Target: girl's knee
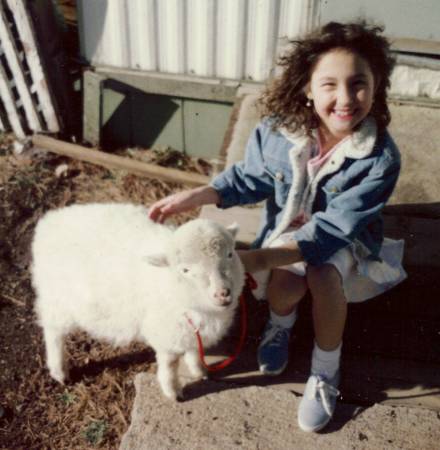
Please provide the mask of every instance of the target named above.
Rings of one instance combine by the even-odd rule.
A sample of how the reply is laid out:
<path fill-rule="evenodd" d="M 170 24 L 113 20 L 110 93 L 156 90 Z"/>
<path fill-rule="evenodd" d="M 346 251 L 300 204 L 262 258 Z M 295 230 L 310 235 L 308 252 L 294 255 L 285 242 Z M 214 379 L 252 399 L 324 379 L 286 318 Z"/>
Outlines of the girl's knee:
<path fill-rule="evenodd" d="M 343 305 L 344 309 L 347 302 L 343 286 L 342 278 L 338 270 L 332 265 L 326 264 L 318 267 L 314 267 L 310 266 L 307 271 L 307 279 L 312 296 L 314 307 L 320 306 L 320 304 L 339 308 Z"/>
<path fill-rule="evenodd" d="M 319 266 L 308 266 L 306 271 L 306 275 L 307 281 L 310 286 L 316 285 L 318 282 L 321 286 L 324 282 L 324 284 L 337 284 L 339 287 L 342 283 L 342 278 L 339 272 L 334 265 L 330 264 L 324 264 Z"/>
<path fill-rule="evenodd" d="M 269 281 L 267 290 L 268 294 L 270 293 L 284 295 L 295 292 L 296 293 L 302 293 L 303 296 L 306 293 L 308 288 L 306 278 L 295 274 L 291 272 L 284 270 L 276 269 L 272 271 Z"/>

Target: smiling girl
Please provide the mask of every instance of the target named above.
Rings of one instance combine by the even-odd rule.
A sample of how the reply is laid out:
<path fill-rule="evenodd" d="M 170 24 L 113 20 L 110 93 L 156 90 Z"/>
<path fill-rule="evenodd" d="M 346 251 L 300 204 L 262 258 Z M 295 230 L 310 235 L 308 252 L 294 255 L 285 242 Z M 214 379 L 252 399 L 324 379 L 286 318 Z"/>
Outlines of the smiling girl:
<path fill-rule="evenodd" d="M 261 372 L 272 375 L 280 374 L 288 364 L 290 332 L 295 322 L 297 305 L 307 292 L 311 292 L 315 344 L 312 355 L 311 371 L 298 412 L 298 424 L 304 431 L 318 431 L 326 425 L 333 415 L 338 394 L 340 357 L 348 303 L 362 301 L 385 291 L 403 280 L 406 275 L 402 267 L 403 242 L 384 239 L 381 212 L 397 181 L 400 169 L 400 152 L 385 128 L 391 119 L 385 98 L 394 61 L 389 54 L 389 42 L 381 35 L 382 29 L 362 23 L 341 24 L 332 22 L 302 39 L 292 42 L 292 50 L 279 60 L 284 71 L 262 95 L 263 118 L 250 137 L 244 159 L 217 176 L 210 185 L 175 194 L 156 202 L 150 209 L 150 218 L 162 222 L 169 215 L 211 203 L 223 208 L 266 200 L 262 224 L 252 250 L 240 254 L 247 271 L 271 270 L 266 292 L 271 314 L 258 349 L 258 363 Z"/>

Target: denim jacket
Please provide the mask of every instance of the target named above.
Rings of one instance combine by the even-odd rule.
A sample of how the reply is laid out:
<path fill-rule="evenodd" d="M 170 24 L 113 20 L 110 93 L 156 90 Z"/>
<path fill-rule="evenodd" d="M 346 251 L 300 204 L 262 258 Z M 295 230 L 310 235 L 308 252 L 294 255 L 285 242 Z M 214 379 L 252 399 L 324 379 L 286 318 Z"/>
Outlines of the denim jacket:
<path fill-rule="evenodd" d="M 297 241 L 305 261 L 312 265 L 321 265 L 337 251 L 350 244 L 356 246 L 365 258 L 380 260 L 379 255 L 383 239 L 383 223 L 381 212 L 396 184 L 400 170 L 400 153 L 387 131 L 378 134 L 374 119 L 366 118 L 358 129 L 349 138 L 342 142 L 321 168 L 311 183 L 307 180 L 307 163 L 316 144 L 316 140 L 301 133 L 291 134 L 282 129 L 273 131 L 269 120 L 262 121 L 254 130 L 248 142 L 244 161 L 235 164 L 214 178 L 211 184 L 220 196 L 220 208 L 256 203 L 266 199 L 261 226 L 254 247 L 267 246 L 289 228 L 292 221 L 303 208 L 312 219 L 292 233 L 292 239 Z"/>

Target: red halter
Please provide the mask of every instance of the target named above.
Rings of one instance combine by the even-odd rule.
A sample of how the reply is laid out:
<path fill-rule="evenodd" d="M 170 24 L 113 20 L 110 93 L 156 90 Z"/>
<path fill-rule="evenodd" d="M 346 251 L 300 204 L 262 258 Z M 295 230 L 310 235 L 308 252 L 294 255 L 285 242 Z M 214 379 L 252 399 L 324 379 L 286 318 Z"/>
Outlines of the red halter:
<path fill-rule="evenodd" d="M 218 371 L 230 365 L 239 355 L 243 347 L 246 338 L 247 330 L 247 311 L 244 293 L 242 292 L 239 299 L 241 308 L 241 332 L 238 344 L 234 354 L 221 361 L 218 363 L 212 365 L 208 365 L 205 360 L 205 354 L 203 345 L 199 330 L 195 326 L 191 319 L 187 316 L 187 320 L 194 330 L 197 340 L 200 359 L 204 368 L 211 372 Z M 250 273 L 246 273 L 246 278 L 245 287 L 253 290 L 257 288 L 257 283 Z"/>

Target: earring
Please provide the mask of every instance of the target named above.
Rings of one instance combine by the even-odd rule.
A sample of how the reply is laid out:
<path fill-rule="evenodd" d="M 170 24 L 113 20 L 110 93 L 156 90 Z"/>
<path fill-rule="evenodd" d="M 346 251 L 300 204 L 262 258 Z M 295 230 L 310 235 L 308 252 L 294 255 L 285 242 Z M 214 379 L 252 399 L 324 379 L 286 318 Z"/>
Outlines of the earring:
<path fill-rule="evenodd" d="M 309 107 L 309 109 L 312 105 L 312 99 L 308 98 L 307 102 L 306 103 L 306 107 Z"/>

